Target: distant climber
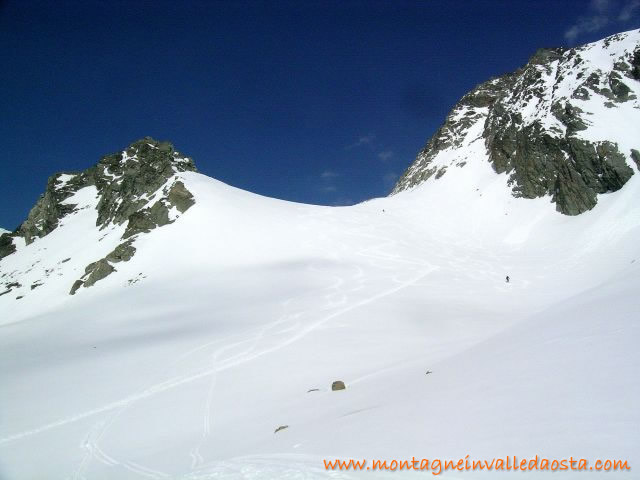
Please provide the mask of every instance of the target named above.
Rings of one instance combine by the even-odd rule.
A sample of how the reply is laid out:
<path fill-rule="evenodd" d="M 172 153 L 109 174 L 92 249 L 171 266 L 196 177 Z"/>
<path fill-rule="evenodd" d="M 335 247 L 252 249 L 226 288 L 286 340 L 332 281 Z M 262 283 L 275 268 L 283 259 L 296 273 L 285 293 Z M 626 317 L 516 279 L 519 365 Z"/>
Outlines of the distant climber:
<path fill-rule="evenodd" d="M 509 283 L 510 282 L 510 278 L 507 274 L 506 279 L 506 283 Z"/>

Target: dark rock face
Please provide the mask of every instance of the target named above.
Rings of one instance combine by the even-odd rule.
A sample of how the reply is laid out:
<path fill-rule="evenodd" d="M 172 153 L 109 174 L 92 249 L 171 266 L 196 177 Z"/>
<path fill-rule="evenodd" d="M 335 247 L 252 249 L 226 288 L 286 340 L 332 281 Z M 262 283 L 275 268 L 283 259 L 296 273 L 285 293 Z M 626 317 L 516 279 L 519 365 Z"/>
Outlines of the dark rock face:
<path fill-rule="evenodd" d="M 535 198 L 550 194 L 559 212 L 569 215 L 577 215 L 594 207 L 597 202 L 597 194 L 617 191 L 626 183 L 633 174 L 633 170 L 627 165 L 625 158 L 618 150 L 616 145 L 609 142 L 589 142 L 569 136 L 562 138 L 554 138 L 543 132 L 535 125 L 518 130 L 511 125 L 491 128 L 486 140 L 495 171 L 499 173 L 508 172 L 514 196 L 528 198 Z"/>
<path fill-rule="evenodd" d="M 86 266 L 84 275 L 73 284 L 70 294 L 74 294 L 81 287 L 89 287 L 116 271 L 114 264 L 130 260 L 136 252 L 134 245 L 137 236 L 174 222 L 179 215 L 187 211 L 195 202 L 193 196 L 176 176 L 179 172 L 197 171 L 192 160 L 176 151 L 171 143 L 156 141 L 148 136 L 133 143 L 123 151 L 105 156 L 94 166 L 82 172 L 62 173 L 54 175 L 49 179 L 44 193 L 38 200 L 26 219 L 15 232 L 0 234 L 0 259 L 16 252 L 16 241 L 20 236 L 27 245 L 58 228 L 62 220 L 78 211 L 78 206 L 67 200 L 84 187 L 94 187 L 97 191 L 97 201 L 95 205 L 97 213 L 96 228 L 101 229 L 126 224 L 121 243 L 110 253 Z"/>
<path fill-rule="evenodd" d="M 5 290 L 1 292 L 0 291 L 0 296 L 10 293 L 14 288 L 20 288 L 22 285 L 18 282 L 7 282 L 3 285 L 5 289 Z"/>
<path fill-rule="evenodd" d="M 598 194 L 617 191 L 630 179 L 634 172 L 626 160 L 639 157 L 634 151 L 621 152 L 619 146 L 605 138 L 598 140 L 588 140 L 580 135 L 593 123 L 593 114 L 581 108 L 587 100 L 598 102 L 611 109 L 637 99 L 629 85 L 639 80 L 640 64 L 640 45 L 632 52 L 617 46 L 631 38 L 640 39 L 639 31 L 613 36 L 597 43 L 571 49 L 540 49 L 524 67 L 512 73 L 488 81 L 478 86 L 462 98 L 393 189 L 392 194 L 414 187 L 431 178 L 438 179 L 453 167 L 463 168 L 467 161 L 466 152 L 469 144 L 481 135 L 488 160 L 497 173 L 506 173 L 514 196 L 528 198 L 550 196 L 559 212 L 575 216 L 596 206 Z M 592 49 L 600 49 L 610 56 L 616 56 L 613 69 L 604 71 L 589 61 Z"/>
<path fill-rule="evenodd" d="M 178 181 L 171 187 L 167 196 L 167 199 L 170 205 L 175 206 L 179 212 L 183 213 L 193 205 L 196 203 L 191 193 L 186 188 L 182 182 Z"/>
<path fill-rule="evenodd" d="M 133 246 L 133 240 L 129 240 L 119 245 L 104 258 L 90 264 L 86 267 L 84 275 L 78 280 L 74 282 L 70 291 L 73 296 L 80 287 L 89 287 L 101 280 L 117 270 L 110 264 L 130 260 L 133 256 L 136 250 Z"/>
<path fill-rule="evenodd" d="M 631 73 L 632 77 L 636 80 L 640 80 L 640 47 L 635 50 L 633 59 L 631 63 L 632 70 Z"/>
<path fill-rule="evenodd" d="M 173 145 L 167 142 L 159 142 L 147 137 L 130 145 L 125 151 L 103 157 L 95 168 L 98 173 L 96 185 L 100 194 L 100 201 L 98 205 L 98 217 L 97 224 L 103 226 L 111 222 L 121 224 L 126 221 L 143 206 L 147 203 L 144 197 L 152 194 L 164 185 L 176 172 L 191 171 L 197 171 L 192 160 L 175 151 Z"/>
<path fill-rule="evenodd" d="M 634 161 L 636 164 L 638 169 L 640 169 L 640 151 L 636 150 L 637 149 L 632 149 L 631 152 L 631 157 Z"/>
<path fill-rule="evenodd" d="M 74 283 L 70 292 L 71 295 L 75 294 L 78 289 L 82 286 L 89 287 L 93 285 L 98 281 L 106 277 L 115 271 L 115 269 L 105 258 L 90 264 L 86 267 L 84 276 L 79 280 Z"/>
<path fill-rule="evenodd" d="M 113 223 L 117 224 L 128 223 L 121 239 L 127 240 L 119 245 L 104 258 L 87 266 L 84 276 L 73 284 L 70 294 L 74 294 L 81 286 L 89 287 L 115 271 L 113 263 L 131 260 L 136 250 L 133 244 L 136 236 L 174 222 L 169 213 L 174 206 L 182 214 L 196 202 L 181 181 L 175 181 L 170 185 L 166 184 L 175 173 L 185 171 L 196 171 L 191 159 L 181 156 L 169 142 L 158 142 L 147 137 L 134 143 L 123 152 L 105 156 L 95 168 L 103 172 L 96 184 L 100 193 L 97 224 L 103 227 Z"/>
<path fill-rule="evenodd" d="M 146 233 L 157 227 L 163 226 L 170 223 L 169 216 L 169 207 L 164 203 L 158 200 L 152 207 L 139 210 L 129 214 L 127 227 L 122 237 L 125 239 L 140 233 Z"/>
<path fill-rule="evenodd" d="M 156 141 L 148 136 L 133 143 L 122 152 L 106 155 L 94 166 L 82 172 L 58 173 L 49 178 L 44 194 L 40 197 L 26 219 L 8 239 L 3 234 L 0 241 L 0 258 L 13 253 L 11 237 L 21 236 L 25 239 L 26 244 L 30 244 L 37 238 L 45 236 L 56 228 L 62 218 L 75 211 L 76 205 L 65 203 L 68 198 L 84 187 L 95 186 L 99 195 L 97 226 L 103 228 L 111 224 L 120 224 L 132 220 L 134 224 L 140 221 L 139 211 L 149 202 L 148 198 L 160 188 L 177 172 L 197 171 L 192 160 L 176 151 L 171 143 Z M 152 215 L 156 217 L 161 216 L 160 207 L 156 207 Z M 182 184 L 183 198 L 190 196 L 181 182 L 176 182 Z"/>
<path fill-rule="evenodd" d="M 48 180 L 45 191 L 40 197 L 28 215 L 27 219 L 21 224 L 16 233 L 25 239 L 26 244 L 30 244 L 37 238 L 45 236 L 56 228 L 60 219 L 66 215 L 74 211 L 75 205 L 62 203 L 86 184 L 86 180 L 82 178 L 78 178 L 77 174 L 63 173 L 53 175 Z"/>
<path fill-rule="evenodd" d="M 79 279 L 74 282 L 69 293 L 70 295 L 74 295 L 80 287 L 90 287 L 100 280 L 101 280 L 117 270 L 105 259 L 101 259 L 88 265 L 85 269 L 84 275 Z"/>
<path fill-rule="evenodd" d="M 124 242 L 119 245 L 111 252 L 104 258 L 108 261 L 114 263 L 130 260 L 134 255 L 136 250 L 133 246 L 133 240 L 129 240 Z"/>
<path fill-rule="evenodd" d="M 346 388 L 346 387 L 343 381 L 337 380 L 339 381 L 334 381 L 332 384 L 332 391 L 345 390 Z"/>
<path fill-rule="evenodd" d="M 13 242 L 13 234 L 9 233 L 5 233 L 0 236 L 0 259 L 15 252 L 16 248 Z"/>

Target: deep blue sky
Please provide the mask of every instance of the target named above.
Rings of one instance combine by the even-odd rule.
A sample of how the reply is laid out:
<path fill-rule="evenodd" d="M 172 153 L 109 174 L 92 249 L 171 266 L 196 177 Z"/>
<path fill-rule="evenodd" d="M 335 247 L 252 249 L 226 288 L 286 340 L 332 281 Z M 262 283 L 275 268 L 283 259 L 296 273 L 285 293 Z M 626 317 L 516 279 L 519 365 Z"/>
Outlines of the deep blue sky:
<path fill-rule="evenodd" d="M 639 0 L 541 1 L 350 1 L 197 2 L 77 1 L 0 1 L 0 143 L 0 226 L 13 229 L 22 221 L 44 187 L 48 176 L 58 171 L 88 168 L 103 155 L 123 149 L 131 142 L 146 135 L 173 142 L 179 150 L 193 158 L 201 172 L 238 187 L 269 196 L 310 203 L 346 204 L 385 194 L 462 95 L 478 83 L 521 66 L 538 47 L 579 44 L 639 26 Z"/>

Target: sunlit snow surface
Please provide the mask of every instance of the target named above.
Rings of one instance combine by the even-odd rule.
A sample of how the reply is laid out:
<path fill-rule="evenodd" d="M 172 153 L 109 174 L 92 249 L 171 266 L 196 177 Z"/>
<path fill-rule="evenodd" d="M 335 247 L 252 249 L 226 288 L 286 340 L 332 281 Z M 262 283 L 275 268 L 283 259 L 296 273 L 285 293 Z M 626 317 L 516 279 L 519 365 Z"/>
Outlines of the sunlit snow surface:
<path fill-rule="evenodd" d="M 117 272 L 71 297 L 67 291 L 88 263 L 106 255 L 118 242 L 122 229 L 96 230 L 94 208 L 80 209 L 52 233 L 2 260 L 2 272 L 33 267 L 57 270 L 21 300 L 10 294 L 1 297 L 0 356 L 0 479 L 276 478 L 381 478 L 375 472 L 326 473 L 321 458 L 495 457 L 504 455 L 627 459 L 636 467 L 639 459 L 638 307 L 640 218 L 638 172 L 620 192 L 601 196 L 595 209 L 575 218 L 558 214 L 548 199 L 526 200 L 511 197 L 504 175 L 496 175 L 487 162 L 473 162 L 422 188 L 351 207 L 335 208 L 296 204 L 253 195 L 193 172 L 179 174 L 197 202 L 177 221 L 138 239 L 134 259 L 116 265 Z M 90 207 L 96 198 L 91 187 L 80 191 L 73 202 Z M 481 473 L 447 473 L 448 478 L 477 478 Z M 333 380 L 344 380 L 347 390 L 331 392 Z M 394 472 L 388 478 L 420 474 Z M 609 472 L 605 478 L 631 477 Z"/>
<path fill-rule="evenodd" d="M 437 166 L 467 163 L 410 191 L 350 207 L 335 208 L 295 204 L 251 194 L 196 173 L 180 173 L 168 181 L 182 180 L 197 202 L 175 221 L 136 239 L 133 259 L 115 264 L 116 272 L 71 297 L 68 292 L 88 264 L 104 257 L 119 244 L 126 225 L 96 228 L 97 189 L 87 186 L 66 201 L 78 207 L 52 232 L 0 261 L 2 281 L 20 280 L 21 286 L 0 297 L 0 479 L 284 479 L 417 478 L 430 472 L 326 472 L 321 459 L 370 459 L 534 457 L 628 460 L 632 472 L 547 472 L 502 474 L 530 478 L 631 478 L 640 467 L 639 297 L 640 275 L 640 173 L 630 159 L 635 174 L 619 192 L 600 195 L 595 209 L 573 218 L 559 214 L 548 198 L 514 199 L 505 175 L 494 174 L 481 135 L 485 112 L 480 111 L 478 123 L 468 129 L 459 149 L 443 150 L 432 162 Z M 625 155 L 638 146 L 637 100 L 607 108 L 588 102 L 577 103 L 592 116 L 584 138 L 616 140 Z M 550 120 L 547 103 L 520 105 L 527 120 Z M 594 66 L 609 69 L 610 57 L 588 49 L 584 56 Z M 577 79 L 567 73 L 553 95 L 564 96 Z M 445 472 L 445 479 L 487 478 L 479 472 Z M 345 381 L 346 391 L 330 391 L 334 380 Z"/>

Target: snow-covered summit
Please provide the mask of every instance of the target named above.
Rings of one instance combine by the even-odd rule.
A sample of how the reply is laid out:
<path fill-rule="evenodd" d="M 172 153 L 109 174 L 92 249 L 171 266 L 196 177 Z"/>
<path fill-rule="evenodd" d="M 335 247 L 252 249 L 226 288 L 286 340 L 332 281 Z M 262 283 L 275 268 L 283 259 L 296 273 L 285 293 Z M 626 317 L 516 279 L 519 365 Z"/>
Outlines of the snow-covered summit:
<path fill-rule="evenodd" d="M 640 30 L 632 30 L 575 48 L 540 49 L 521 70 L 485 82 L 463 97 L 399 181 L 391 193 L 397 193 L 428 181 L 433 182 L 452 171 L 479 162 L 489 163 L 496 173 L 506 173 L 514 196 L 527 198 L 550 197 L 559 212 L 571 215 L 578 214 L 595 207 L 599 194 L 616 191 L 623 187 L 640 166 Z M 472 181 L 467 187 L 476 188 Z"/>
<path fill-rule="evenodd" d="M 0 282 L 3 294 L 11 293 L 23 299 L 36 288 L 45 287 L 54 273 L 61 277 L 62 263 L 70 262 L 76 271 L 81 263 L 82 271 L 67 289 L 73 295 L 80 287 L 88 287 L 115 271 L 114 264 L 127 261 L 136 253 L 135 243 L 140 236 L 156 228 L 172 223 L 194 203 L 193 197 L 180 179 L 180 173 L 196 170 L 192 160 L 176 151 L 170 142 L 159 142 L 146 136 L 120 152 L 105 156 L 94 166 L 82 172 L 54 174 L 48 181 L 46 189 L 30 212 L 27 218 L 15 232 L 0 236 L 0 259 L 9 256 L 22 256 L 20 252 L 38 240 L 55 233 L 57 238 L 80 237 L 74 240 L 82 243 L 82 255 L 75 255 L 53 261 L 46 255 L 28 267 L 4 273 Z M 59 289 L 63 282 L 58 278 L 55 283 Z"/>

